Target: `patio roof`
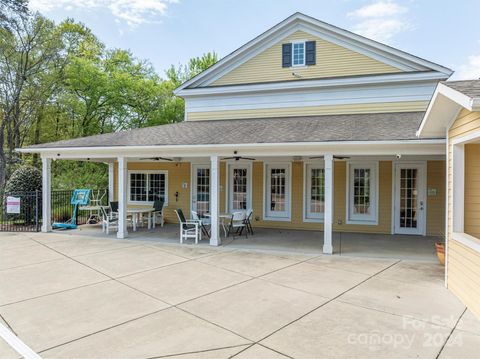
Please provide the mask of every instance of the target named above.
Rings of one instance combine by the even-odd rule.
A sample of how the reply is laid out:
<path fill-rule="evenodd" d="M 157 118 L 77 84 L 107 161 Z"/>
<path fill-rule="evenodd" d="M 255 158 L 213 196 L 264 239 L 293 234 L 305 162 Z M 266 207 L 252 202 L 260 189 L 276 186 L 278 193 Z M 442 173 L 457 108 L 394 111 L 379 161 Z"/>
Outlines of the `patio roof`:
<path fill-rule="evenodd" d="M 266 143 L 279 144 L 283 143 L 359 141 L 417 140 L 416 131 L 424 114 L 423 112 L 399 112 L 393 113 L 358 114 L 311 116 L 278 118 L 248 119 L 201 121 L 190 121 L 105 134 L 30 146 L 23 150 L 29 150 L 55 148 L 107 147 L 124 146 L 212 145 L 225 144 L 259 144 Z"/>

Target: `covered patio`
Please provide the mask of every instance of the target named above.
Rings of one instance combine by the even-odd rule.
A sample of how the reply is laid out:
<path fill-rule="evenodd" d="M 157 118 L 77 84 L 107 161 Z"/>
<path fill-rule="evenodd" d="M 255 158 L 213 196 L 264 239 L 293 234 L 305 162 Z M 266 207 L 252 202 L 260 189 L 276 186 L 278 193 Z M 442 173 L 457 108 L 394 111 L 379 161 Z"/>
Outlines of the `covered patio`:
<path fill-rule="evenodd" d="M 417 236 L 332 232 L 332 238 L 333 254 L 340 256 L 374 258 L 381 258 L 437 262 L 435 251 L 435 243 L 440 238 L 433 236 L 415 237 Z M 254 228 L 254 235 L 247 238 L 245 236 L 225 237 L 222 232 L 222 246 L 227 249 L 256 250 L 274 253 L 323 254 L 323 243 L 319 239 L 324 233 L 315 231 L 260 228 Z M 153 231 L 145 227 L 140 228 L 135 232 L 130 232 L 127 240 L 134 242 L 150 242 L 154 244 L 177 246 L 179 241 L 179 224 L 167 224 L 163 227 L 157 226 Z M 103 233 L 100 225 L 82 225 L 76 230 L 65 232 L 55 231 L 51 234 L 57 234 L 62 236 L 98 238 L 110 239 L 115 238 L 114 234 L 107 235 Z M 205 238 L 196 245 L 191 240 L 182 245 L 189 248 L 199 247 L 203 248 L 209 246 L 209 239 Z"/>

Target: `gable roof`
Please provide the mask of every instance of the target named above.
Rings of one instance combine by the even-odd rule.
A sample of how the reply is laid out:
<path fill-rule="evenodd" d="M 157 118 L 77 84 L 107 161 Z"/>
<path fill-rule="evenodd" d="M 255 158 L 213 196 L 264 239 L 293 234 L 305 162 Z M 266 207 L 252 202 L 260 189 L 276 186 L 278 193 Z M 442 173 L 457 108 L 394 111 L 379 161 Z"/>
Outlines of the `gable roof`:
<path fill-rule="evenodd" d="M 418 137 L 434 137 L 440 134 L 444 134 L 451 123 L 456 117 L 459 111 L 464 108 L 470 111 L 480 111 L 480 80 L 465 80 L 461 81 L 446 81 L 438 84 L 422 121 L 417 132 Z"/>
<path fill-rule="evenodd" d="M 134 146 L 208 145 L 229 144 L 296 143 L 318 142 L 361 141 L 417 140 L 415 132 L 423 116 L 423 112 L 404 112 L 402 113 L 388 113 L 332 115 L 280 118 L 204 121 L 183 122 L 92 136 L 30 146 L 21 150 L 25 152 L 38 152 L 43 149 L 64 148 Z"/>
<path fill-rule="evenodd" d="M 437 72 L 445 79 L 452 75 L 453 71 L 443 66 L 410 54 L 327 23 L 301 13 L 297 12 L 258 36 L 223 58 L 206 70 L 184 83 L 175 90 L 175 94 L 182 95 L 187 89 L 205 86 L 217 79 L 267 48 L 295 31 L 302 30 L 366 55 L 392 65 L 406 72 L 422 72 L 426 71 Z"/>
<path fill-rule="evenodd" d="M 476 79 L 477 80 L 467 80 L 442 82 L 442 84 L 454 90 L 455 90 L 472 99 L 472 100 L 480 98 L 480 80 Z"/>

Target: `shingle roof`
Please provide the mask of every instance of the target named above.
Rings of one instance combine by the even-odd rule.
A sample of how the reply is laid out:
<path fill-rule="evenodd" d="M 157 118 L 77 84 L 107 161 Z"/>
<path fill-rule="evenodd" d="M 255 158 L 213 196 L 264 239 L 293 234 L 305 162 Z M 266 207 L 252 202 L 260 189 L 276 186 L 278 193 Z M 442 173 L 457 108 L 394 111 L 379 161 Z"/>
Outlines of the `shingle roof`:
<path fill-rule="evenodd" d="M 469 97 L 474 98 L 480 98 L 480 80 L 466 80 L 462 81 L 446 81 L 441 83 Z"/>
<path fill-rule="evenodd" d="M 27 148 L 89 147 L 175 145 L 253 144 L 262 143 L 320 142 L 339 141 L 417 140 L 416 131 L 425 112 L 405 112 L 396 113 L 356 114 L 277 118 L 221 120 L 209 121 L 194 121 L 177 123 L 105 134 L 31 146 Z"/>

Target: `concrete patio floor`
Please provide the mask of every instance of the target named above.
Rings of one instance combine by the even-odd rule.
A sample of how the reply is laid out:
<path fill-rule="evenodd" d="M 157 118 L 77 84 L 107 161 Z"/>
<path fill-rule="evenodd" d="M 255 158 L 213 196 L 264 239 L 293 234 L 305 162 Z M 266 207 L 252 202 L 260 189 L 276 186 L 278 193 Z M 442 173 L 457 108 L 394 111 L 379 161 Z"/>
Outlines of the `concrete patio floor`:
<path fill-rule="evenodd" d="M 443 285 L 443 267 L 431 260 L 415 260 L 389 257 L 391 252 L 381 258 L 367 258 L 365 251 L 362 256 L 326 256 L 314 251 L 280 249 L 273 251 L 253 245 L 239 248 L 240 240 L 220 247 L 186 244 L 180 245 L 168 240 L 159 241 L 138 235 L 126 240 L 96 235 L 86 230 L 50 234 L 34 233 L 0 233 L 0 322 L 43 358 L 232 358 L 406 358 L 474 358 L 480 347 L 480 323 Z M 20 356 L 0 338 L 0 358 L 16 358 Z M 251 241 L 259 241 L 260 231 Z"/>
<path fill-rule="evenodd" d="M 438 237 L 426 236 L 392 235 L 334 232 L 332 241 L 334 253 L 338 255 L 375 258 L 386 258 L 416 260 L 437 262 L 434 242 L 439 241 Z M 263 250 L 283 252 L 289 252 L 315 254 L 322 254 L 323 242 L 323 231 L 291 230 L 254 228 L 254 236 L 245 237 L 244 235 L 240 236 L 224 238 L 222 230 L 222 246 L 231 249 Z M 150 231 L 144 227 L 135 232 L 129 231 L 128 239 L 134 241 L 144 241 L 167 244 L 179 244 L 179 229 L 178 224 L 167 224 L 163 227 L 158 226 Z M 101 231 L 101 225 L 82 225 L 77 230 L 65 232 L 55 232 L 54 235 L 85 236 L 100 238 L 115 238 L 114 232 L 107 235 Z M 209 246 L 208 238 L 204 238 L 198 245 L 202 246 Z"/>

